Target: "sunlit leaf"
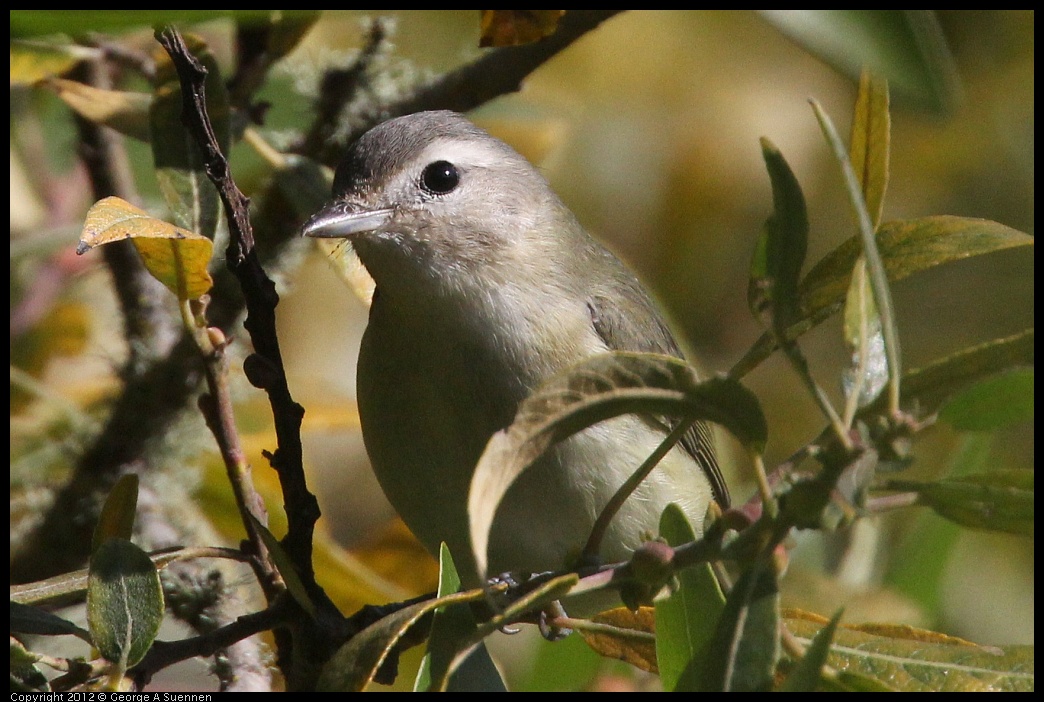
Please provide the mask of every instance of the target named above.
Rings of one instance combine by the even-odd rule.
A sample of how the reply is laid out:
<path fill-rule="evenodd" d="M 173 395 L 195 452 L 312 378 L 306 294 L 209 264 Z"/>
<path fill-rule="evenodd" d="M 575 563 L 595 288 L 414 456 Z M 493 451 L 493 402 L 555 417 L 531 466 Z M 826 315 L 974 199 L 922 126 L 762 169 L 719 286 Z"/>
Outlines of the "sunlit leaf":
<path fill-rule="evenodd" d="M 87 598 L 87 619 L 92 641 L 103 657 L 125 670 L 139 662 L 151 646 L 162 622 L 164 610 L 164 598 L 157 569 L 146 553 L 130 542 L 120 539 L 111 539 L 99 547 L 91 557 L 89 572 Z"/>
<path fill-rule="evenodd" d="M 1035 240 L 1029 235 L 989 220 L 948 216 L 934 216 L 917 219 L 886 222 L 879 227 L 876 238 L 890 281 L 901 280 L 914 273 L 947 263 L 1015 247 L 1032 246 Z M 802 307 L 806 316 L 810 316 L 841 301 L 849 284 L 852 269 L 863 248 L 859 237 L 853 237 L 838 247 L 814 266 L 801 282 Z"/>
<path fill-rule="evenodd" d="M 542 456 L 553 444 L 606 419 L 628 413 L 656 416 L 670 416 L 713 421 L 726 427 L 744 444 L 754 447 L 764 446 L 767 436 L 767 426 L 756 397 L 736 381 L 723 376 L 701 381 L 689 365 L 676 358 L 654 354 L 615 352 L 592 357 L 558 374 L 539 388 L 521 404 L 512 425 L 491 438 L 476 468 L 471 484 L 468 508 L 472 543 L 480 577 L 485 571 L 489 533 L 501 500 L 517 477 Z"/>
<path fill-rule="evenodd" d="M 480 47 L 492 47 L 511 46 L 535 42 L 554 33 L 565 10 L 481 10 Z"/>
<path fill-rule="evenodd" d="M 789 674 L 780 687 L 779 692 L 815 692 L 819 686 L 822 670 L 826 662 L 830 647 L 843 611 L 839 610 L 821 630 L 816 633 L 806 650 L 804 656 Z"/>
<path fill-rule="evenodd" d="M 596 624 L 611 627 L 597 630 L 581 629 L 579 633 L 590 647 L 604 657 L 623 661 L 648 672 L 657 673 L 656 639 L 654 635 L 656 624 L 653 608 L 643 606 L 634 611 L 622 606 L 595 615 L 591 620 Z"/>
<path fill-rule="evenodd" d="M 1032 536 L 1034 532 L 1034 470 L 995 470 L 985 473 L 954 477 L 932 482 L 897 480 L 889 481 L 888 487 L 896 490 L 917 492 L 919 503 L 931 507 L 936 513 L 961 525 L 976 528 Z"/>
<path fill-rule="evenodd" d="M 127 136 L 146 142 L 150 140 L 149 119 L 149 111 L 153 96 L 143 93 L 101 89 L 72 80 L 55 78 L 47 81 L 45 85 L 56 92 L 61 99 L 81 116 L 90 121 L 112 128 Z"/>
<path fill-rule="evenodd" d="M 865 70 L 861 75 L 853 119 L 849 157 L 860 184 L 864 200 L 874 229 L 880 224 L 889 175 L 890 121 L 888 87 L 886 81 Z"/>
<path fill-rule="evenodd" d="M 138 495 L 138 478 L 136 474 L 129 473 L 121 476 L 108 495 L 100 513 L 98 523 L 95 528 L 92 543 L 92 552 L 110 538 L 117 538 L 127 540 L 131 539 L 136 511 Z"/>
<path fill-rule="evenodd" d="M 665 690 L 680 691 L 697 689 L 695 660 L 708 646 L 725 603 L 725 598 L 709 564 L 700 564 L 677 572 L 677 589 L 655 603 L 656 654 L 661 680 Z M 660 522 L 660 533 L 670 545 L 676 546 L 696 540 L 695 532 L 678 505 L 671 504 L 665 509 Z"/>
<path fill-rule="evenodd" d="M 146 212 L 117 197 L 108 197 L 98 202 L 88 211 L 77 252 L 82 254 L 93 247 L 125 239 L 132 240 L 150 273 L 182 299 L 196 299 L 209 291 L 213 282 L 207 270 L 213 247 L 212 242 L 207 238 L 152 217 Z"/>
<path fill-rule="evenodd" d="M 886 626 L 865 625 L 857 627 L 841 625 L 837 630 L 827 663 L 842 674 L 857 674 L 877 680 L 893 689 L 906 692 L 925 691 L 1032 691 L 1034 683 L 1033 665 L 1034 646 L 989 647 L 976 645 L 960 639 L 912 627 L 892 625 Z M 786 620 L 787 628 L 801 640 L 809 641 L 822 627 L 826 620 L 819 617 L 797 616 L 788 611 Z"/>
<path fill-rule="evenodd" d="M 32 85 L 42 80 L 64 74 L 82 61 L 97 58 L 101 52 L 96 49 L 69 44 L 61 44 L 49 42 L 22 40 L 11 40 L 10 45 L 10 85 Z"/>
<path fill-rule="evenodd" d="M 948 216 L 933 216 L 917 219 L 886 222 L 879 227 L 876 235 L 878 247 L 890 282 L 901 280 L 914 273 L 947 263 L 1015 247 L 1033 246 L 1035 240 L 1032 236 L 989 220 Z M 807 332 L 839 310 L 850 283 L 851 272 L 862 251 L 862 240 L 857 236 L 846 241 L 818 262 L 802 280 L 799 290 L 801 297 L 801 319 L 785 331 L 787 338 L 794 339 Z M 730 374 L 740 378 L 772 353 L 777 347 L 771 334 L 765 333 L 736 365 Z M 903 383 L 904 394 L 910 389 Z"/>

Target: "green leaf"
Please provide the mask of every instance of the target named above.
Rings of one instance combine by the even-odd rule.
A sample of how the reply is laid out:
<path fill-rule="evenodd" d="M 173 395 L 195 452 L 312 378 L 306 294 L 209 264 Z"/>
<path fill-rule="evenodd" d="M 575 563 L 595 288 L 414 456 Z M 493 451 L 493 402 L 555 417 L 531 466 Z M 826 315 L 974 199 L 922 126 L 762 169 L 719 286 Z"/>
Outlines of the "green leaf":
<path fill-rule="evenodd" d="M 423 660 L 414 685 L 414 691 L 506 691 L 504 684 L 484 644 L 480 642 L 466 657 L 459 668 L 450 675 L 450 668 L 461 646 L 470 638 L 474 636 L 477 628 L 475 619 L 469 604 L 456 604 L 435 611 L 427 652 Z M 440 550 L 440 576 L 437 597 L 443 597 L 458 592 L 461 584 L 448 547 L 442 543 Z"/>
<path fill-rule="evenodd" d="M 940 586 L 950 561 L 952 550 L 963 532 L 958 525 L 942 518 L 930 511 L 922 511 L 907 528 L 892 557 L 885 584 L 914 601 L 932 621 L 938 620 L 943 609 L 942 594 Z M 947 472 L 951 478 L 986 471 L 990 466 L 993 441 L 993 434 L 971 433 L 958 436 L 958 446 L 948 461 Z"/>
<path fill-rule="evenodd" d="M 10 601 L 10 633 L 20 633 L 40 635 L 71 635 L 76 636 L 90 643 L 90 635 L 86 630 L 71 622 L 54 614 L 41 609 Z"/>
<path fill-rule="evenodd" d="M 268 24 L 273 10 L 163 10 L 137 9 L 132 12 L 121 10 L 10 10 L 10 32 L 12 37 L 59 34 L 83 34 L 91 31 L 110 33 L 171 23 L 181 25 L 210 21 L 215 19 L 232 18 L 241 24 L 255 25 Z M 307 10 L 281 10 L 282 17 L 312 16 L 315 11 Z"/>
<path fill-rule="evenodd" d="M 827 624 L 815 634 L 805 652 L 804 656 L 789 674 L 780 687 L 779 692 L 815 692 L 819 686 L 823 668 L 826 663 L 831 643 L 841 617 L 843 610 L 838 610 Z"/>
<path fill-rule="evenodd" d="M 935 112 L 948 112 L 954 109 L 959 99 L 960 86 L 955 64 L 937 19 L 930 10 L 761 10 L 762 16 L 787 36 L 855 81 L 864 68 L 884 77 L 895 87 L 900 96 Z"/>
<path fill-rule="evenodd" d="M 877 229 L 876 238 L 889 280 L 893 282 L 903 279 L 914 273 L 947 263 L 1015 247 L 1033 246 L 1035 240 L 1032 236 L 989 220 L 948 216 L 933 216 L 917 219 L 886 222 Z M 796 339 L 838 311 L 850 285 L 850 277 L 856 261 L 862 254 L 862 241 L 855 235 L 818 262 L 803 279 L 799 288 L 801 299 L 801 319 L 786 329 L 786 339 Z M 770 355 L 778 347 L 771 334 L 766 332 L 735 366 L 729 374 L 740 378 Z M 903 383 L 904 394 L 910 389 Z"/>
<path fill-rule="evenodd" d="M 861 75 L 853 119 L 849 157 L 860 184 L 866 206 L 874 229 L 880 224 L 889 175 L 890 122 L 888 86 L 886 81 L 864 70 Z"/>
<path fill-rule="evenodd" d="M 9 645 L 9 684 L 10 692 L 50 692 L 50 686 L 46 678 L 35 665 L 42 657 L 26 649 L 22 643 L 12 636 Z"/>
<path fill-rule="evenodd" d="M 895 690 L 907 692 L 926 691 L 1032 691 L 1034 684 L 1033 664 L 1034 646 L 1015 646 L 1005 647 L 979 646 L 961 639 L 902 625 L 866 625 L 851 627 L 842 625 L 837 630 L 827 661 L 830 666 L 841 672 L 873 679 Z M 788 616 L 786 620 L 787 627 L 799 640 L 808 641 L 824 626 L 821 618 L 796 618 Z"/>
<path fill-rule="evenodd" d="M 771 686 L 776 665 L 780 656 L 780 609 L 778 585 L 771 561 L 763 558 L 740 575 L 729 594 L 708 651 L 701 656 L 699 678 L 707 690 L 736 691 L 767 691 Z"/>
<path fill-rule="evenodd" d="M 960 431 L 988 431 L 1022 422 L 1032 421 L 1034 414 L 1034 369 L 1028 368 L 1010 371 L 1001 375 L 983 379 L 959 392 L 945 403 L 939 413 L 940 418 Z"/>
<path fill-rule="evenodd" d="M 436 598 L 404 607 L 382 618 L 354 636 L 337 651 L 324 665 L 317 683 L 318 691 L 361 691 L 372 681 L 382 665 L 406 633 L 424 617 L 440 607 L 456 603 L 477 601 L 486 598 L 483 590 L 472 590 L 466 592 Z"/>
<path fill-rule="evenodd" d="M 90 562 L 87 597 L 87 619 L 92 641 L 103 657 L 125 670 L 139 662 L 152 645 L 163 618 L 164 610 L 164 598 L 157 569 L 145 552 L 130 542 L 120 539 L 109 539 L 93 553 Z"/>
<path fill-rule="evenodd" d="M 481 577 L 485 573 L 488 537 L 502 498 L 516 479 L 554 444 L 601 421 L 626 413 L 714 421 L 726 427 L 743 443 L 757 450 L 767 441 L 767 426 L 756 397 L 735 380 L 723 376 L 700 381 L 691 366 L 676 358 L 655 354 L 613 352 L 592 357 L 560 373 L 542 385 L 521 404 L 512 425 L 492 436 L 477 466 L 470 487 L 468 510 L 475 561 Z"/>
<path fill-rule="evenodd" d="M 698 668 L 696 664 L 697 657 L 705 653 L 725 605 L 725 598 L 709 564 L 704 563 L 680 571 L 677 575 L 678 587 L 668 596 L 655 602 L 656 655 L 659 672 L 664 689 L 668 691 L 690 691 L 701 689 L 702 685 L 695 678 Z M 672 547 L 696 541 L 695 533 L 679 506 L 672 504 L 665 509 L 660 522 L 660 533 Z"/>
<path fill-rule="evenodd" d="M 283 580 L 288 592 L 307 614 L 314 617 L 316 613 L 316 608 L 290 557 L 274 534 L 255 517 L 250 515 L 251 522 L 267 548 L 272 561 Z"/>
<path fill-rule="evenodd" d="M 768 312 L 775 327 L 780 331 L 795 321 L 798 305 L 797 288 L 800 272 L 807 250 L 808 221 L 806 205 L 799 183 L 780 152 L 767 138 L 761 138 L 763 156 L 772 182 L 774 211 L 766 222 L 758 242 L 752 263 L 748 293 L 748 304 L 756 319 Z"/>
<path fill-rule="evenodd" d="M 959 524 L 969 527 L 1032 536 L 1034 532 L 1034 470 L 995 470 L 987 473 L 969 475 L 929 482 L 897 480 L 889 481 L 887 486 L 891 489 L 918 492 L 919 503 L 929 506 L 938 514 Z"/>
<path fill-rule="evenodd" d="M 131 539 L 136 510 L 138 494 L 138 475 L 129 473 L 121 476 L 107 497 L 100 514 L 98 523 L 95 528 L 91 550 L 95 551 L 99 546 L 110 538 Z"/>
<path fill-rule="evenodd" d="M 995 374 L 1034 365 L 1034 329 L 1029 329 L 1012 336 L 995 340 L 973 347 L 968 348 L 906 374 L 903 379 L 904 398 L 908 401 L 916 400 L 924 412 L 934 412 L 943 401 L 966 387 Z"/>
<path fill-rule="evenodd" d="M 893 221 L 882 224 L 875 235 L 890 281 L 901 280 L 914 273 L 943 264 L 1019 246 L 1033 246 L 1034 240 L 1032 236 L 989 220 L 948 216 L 933 216 L 918 219 Z M 818 318 L 819 313 L 840 303 L 849 285 L 851 273 L 856 260 L 862 254 L 862 243 L 857 235 L 843 243 L 814 266 L 802 281 L 800 288 L 804 316 Z"/>
<path fill-rule="evenodd" d="M 181 85 L 172 61 L 166 51 L 156 49 L 156 74 L 150 118 L 151 143 L 157 179 L 174 221 L 183 227 L 213 240 L 221 212 L 220 199 L 204 168 L 205 159 L 199 145 L 182 122 L 183 107 Z M 187 34 L 185 41 L 190 51 L 207 69 L 205 88 L 207 112 L 221 151 L 227 158 L 231 136 L 228 96 L 216 60 L 202 40 Z"/>

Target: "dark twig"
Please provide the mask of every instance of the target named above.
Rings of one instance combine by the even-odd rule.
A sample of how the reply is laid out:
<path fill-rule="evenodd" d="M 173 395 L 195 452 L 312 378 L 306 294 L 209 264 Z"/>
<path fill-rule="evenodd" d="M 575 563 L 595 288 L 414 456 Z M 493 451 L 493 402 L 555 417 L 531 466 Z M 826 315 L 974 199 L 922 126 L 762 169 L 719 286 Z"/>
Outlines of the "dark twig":
<path fill-rule="evenodd" d="M 427 110 L 444 109 L 466 112 L 500 96 L 519 91 L 524 78 L 581 37 L 622 10 L 577 10 L 564 13 L 554 34 L 534 43 L 487 50 L 479 59 L 439 77 L 413 91 L 398 101 L 368 106 L 366 119 L 356 126 L 345 141 L 337 144 L 318 144 L 311 140 L 302 147 L 302 153 L 332 166 L 339 163 L 352 139 L 380 122 L 396 116 Z M 330 126 L 322 123 L 336 119 L 338 115 L 328 110 L 323 112 L 309 133 L 332 133 Z M 343 80 L 357 80 L 358 75 L 345 75 Z M 336 85 L 324 84 L 324 90 L 336 90 Z"/>
<path fill-rule="evenodd" d="M 206 112 L 204 82 L 207 70 L 190 54 L 177 30 L 168 27 L 156 33 L 156 38 L 170 54 L 182 82 L 183 120 L 202 150 L 206 171 L 220 193 L 229 227 L 230 236 L 225 262 L 242 286 L 248 315 L 244 323 L 255 349 L 247 368 L 250 380 L 268 393 L 275 420 L 278 448 L 270 460 L 278 472 L 287 508 L 288 528 L 285 546 L 295 566 L 306 582 L 314 581 L 311 559 L 312 538 L 315 522 L 319 515 L 318 503 L 305 484 L 301 458 L 300 430 L 303 408 L 292 399 L 286 379 L 275 329 L 275 308 L 279 300 L 273 282 L 266 275 L 257 258 L 248 211 L 248 200 L 233 182 L 226 157 L 221 152 Z"/>

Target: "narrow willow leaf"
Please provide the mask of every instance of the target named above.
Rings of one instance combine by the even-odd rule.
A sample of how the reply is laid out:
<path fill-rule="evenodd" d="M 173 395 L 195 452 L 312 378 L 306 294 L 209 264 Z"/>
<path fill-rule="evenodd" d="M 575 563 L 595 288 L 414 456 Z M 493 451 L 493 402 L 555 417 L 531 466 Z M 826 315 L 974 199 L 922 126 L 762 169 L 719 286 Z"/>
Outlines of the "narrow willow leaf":
<path fill-rule="evenodd" d="M 892 489 L 917 492 L 919 503 L 929 506 L 938 514 L 961 525 L 976 528 L 1032 536 L 1034 532 L 1034 470 L 995 470 L 986 473 L 963 476 L 931 482 L 905 481 L 889 481 L 888 487 Z"/>
<path fill-rule="evenodd" d="M 852 674 L 874 679 L 894 690 L 908 692 L 933 691 L 1032 691 L 1034 686 L 1034 646 L 984 647 L 961 639 L 907 626 L 865 626 L 852 627 L 841 625 L 837 630 L 827 661 L 830 666 L 844 674 Z M 788 628 L 800 640 L 809 641 L 822 627 L 825 620 L 819 617 L 796 616 L 789 613 L 785 620 Z"/>
<path fill-rule="evenodd" d="M 989 431 L 1022 422 L 1032 421 L 1034 414 L 1034 368 L 1025 368 L 1010 371 L 997 376 L 983 379 L 961 391 L 946 402 L 939 412 L 939 417 L 960 431 Z"/>
<path fill-rule="evenodd" d="M 1029 329 L 1013 336 L 995 340 L 960 351 L 907 374 L 903 379 L 904 397 L 909 400 L 916 400 L 925 412 L 935 411 L 942 402 L 962 389 L 990 376 L 1003 372 L 1034 365 L 1034 329 Z"/>
<path fill-rule="evenodd" d="M 863 195 L 862 186 L 830 117 L 814 98 L 810 103 L 827 141 L 839 165 L 849 199 L 858 222 L 859 239 L 862 245 L 863 257 L 866 262 L 865 270 L 878 312 L 888 370 L 889 410 L 894 413 L 899 410 L 900 399 L 901 353 L 891 290 L 887 278 L 887 274 L 878 245 L 875 228 Z"/>
<path fill-rule="evenodd" d="M 861 75 L 853 119 L 849 157 L 860 184 L 872 225 L 875 229 L 880 225 L 889 176 L 890 125 L 888 82 L 864 69 Z"/>
<path fill-rule="evenodd" d="M 698 669 L 697 657 L 705 653 L 725 605 L 725 597 L 709 564 L 703 563 L 677 572 L 677 587 L 667 596 L 655 602 L 656 658 L 663 688 L 668 691 L 690 691 L 702 688 L 695 678 Z M 695 541 L 695 532 L 678 505 L 671 504 L 665 509 L 660 522 L 660 534 L 672 547 Z"/>
<path fill-rule="evenodd" d="M 37 654 L 26 649 L 22 643 L 12 636 L 9 640 L 9 688 L 11 693 L 28 692 L 52 692 L 49 682 L 36 665 L 41 659 L 41 655 Z"/>
<path fill-rule="evenodd" d="M 775 328 L 782 330 L 795 321 L 798 306 L 797 289 L 800 272 L 807 250 L 808 221 L 806 205 L 799 183 L 780 152 L 768 139 L 761 138 L 762 152 L 771 181 L 773 193 L 773 213 L 765 223 L 752 263 L 748 293 L 748 303 L 755 318 L 769 312 Z"/>
<path fill-rule="evenodd" d="M 468 604 L 456 604 L 435 611 L 427 650 L 417 675 L 413 691 L 506 691 L 504 684 L 484 644 L 479 642 L 458 669 L 450 676 L 450 667 L 460 647 L 473 637 L 477 628 L 475 618 Z M 437 596 L 441 598 L 459 591 L 461 584 L 460 579 L 447 546 L 442 544 L 440 550 L 440 576 Z"/>
<path fill-rule="evenodd" d="M 52 90 L 71 108 L 84 118 L 92 122 L 109 127 L 125 135 L 143 142 L 150 141 L 149 114 L 152 98 L 150 94 L 102 89 L 75 81 L 55 78 L 47 81 L 45 85 Z"/>
<path fill-rule="evenodd" d="M 217 193 L 206 172 L 202 150 L 182 122 L 182 100 L 181 85 L 172 61 L 165 51 L 157 49 L 155 53 L 156 73 L 150 116 L 151 143 L 158 183 L 175 221 L 181 226 L 213 240 L 221 212 L 221 204 Z M 216 60 L 203 41 L 197 37 L 186 35 L 185 40 L 190 52 L 208 69 L 205 84 L 207 112 L 221 151 L 227 158 L 231 136 L 228 96 Z"/>
<path fill-rule="evenodd" d="M 79 626 L 50 612 L 34 607 L 10 601 L 9 606 L 10 632 L 40 635 L 72 635 L 90 643 L 90 634 Z"/>
<path fill-rule="evenodd" d="M 472 590 L 467 592 L 441 597 L 410 605 L 382 618 L 354 636 L 337 651 L 324 665 L 316 685 L 318 691 L 361 691 L 373 680 L 381 666 L 405 634 L 424 617 L 440 607 L 456 603 L 482 600 L 487 595 L 481 590 Z"/>
<path fill-rule="evenodd" d="M 770 688 L 781 651 L 780 640 L 780 609 L 778 583 L 771 562 L 763 559 L 741 574 L 729 594 L 709 648 L 696 662 L 697 673 L 695 678 L 703 690 L 740 691 L 766 691 Z"/>
<path fill-rule="evenodd" d="M 596 356 L 579 363 L 550 379 L 521 404 L 512 425 L 494 435 L 489 441 L 472 478 L 468 506 L 471 541 L 480 578 L 485 576 L 488 536 L 501 500 L 515 480 L 554 444 L 601 421 L 623 414 L 631 413 L 713 421 L 726 427 L 743 443 L 757 450 L 767 439 L 767 426 L 756 397 L 736 381 L 723 376 L 700 381 L 691 367 L 680 359 L 656 354 L 614 352 Z"/>
<path fill-rule="evenodd" d="M 14 585 L 9 588 L 10 601 L 26 604 L 61 606 L 82 601 L 88 587 L 89 569 L 82 569 L 43 580 L 19 585 Z M 149 554 L 150 559 L 157 569 L 163 569 L 173 562 L 198 557 L 191 549 L 178 549 L 174 551 Z"/>
<path fill-rule="evenodd" d="M 888 80 L 902 98 L 913 101 L 936 112 L 945 113 L 955 108 L 960 96 L 960 86 L 955 64 L 937 19 L 931 10 L 762 10 L 761 15 L 791 39 L 855 81 L 865 67 Z"/>
<path fill-rule="evenodd" d="M 947 263 L 1015 247 L 1031 246 L 1035 243 L 1032 236 L 989 220 L 949 216 L 932 216 L 918 219 L 893 221 L 882 224 L 877 230 L 876 239 L 890 281 L 898 281 L 914 273 Z M 803 313 L 808 317 L 843 300 L 855 262 L 862 252 L 862 243 L 857 235 L 843 243 L 814 266 L 800 283 Z"/>
<path fill-rule="evenodd" d="M 934 216 L 917 219 L 886 222 L 877 229 L 876 238 L 889 280 L 893 282 L 903 279 L 914 273 L 946 263 L 1015 247 L 1034 246 L 1034 237 L 989 220 L 948 216 Z M 796 339 L 816 326 L 838 311 L 850 284 L 851 271 L 862 252 L 860 237 L 853 237 L 819 261 L 802 280 L 799 291 L 801 295 L 801 318 L 787 329 L 785 335 L 786 339 Z M 742 377 L 772 353 L 778 347 L 771 333 L 765 332 L 729 373 L 736 378 Z M 903 382 L 904 396 L 910 390 Z"/>
<path fill-rule="evenodd" d="M 267 548 L 272 561 L 283 580 L 288 592 L 307 614 L 314 617 L 316 613 L 316 608 L 290 557 L 274 534 L 255 517 L 250 514 L 250 520 Z"/>
<path fill-rule="evenodd" d="M 800 660 L 781 685 L 779 691 L 784 692 L 815 692 L 819 686 L 823 668 L 826 663 L 832 641 L 843 611 L 839 609 L 826 625 L 816 633 L 806 650 L 804 657 Z"/>
<path fill-rule="evenodd" d="M 152 217 L 146 212 L 117 197 L 108 197 L 98 202 L 88 211 L 77 250 L 81 254 L 93 247 L 125 239 L 131 239 L 150 273 L 182 300 L 197 299 L 208 292 L 213 284 L 207 268 L 214 247 L 210 239 Z"/>
<path fill-rule="evenodd" d="M 110 538 L 131 539 L 136 510 L 138 494 L 138 476 L 134 474 L 124 474 L 117 482 L 107 497 L 100 514 L 98 524 L 96 525 L 92 541 L 92 552 Z"/>
<path fill-rule="evenodd" d="M 854 414 L 855 409 L 866 406 L 880 394 L 888 381 L 888 367 L 880 318 L 867 275 L 865 259 L 861 258 L 856 263 L 845 304 L 842 329 L 846 346 L 851 356 L 851 361 L 842 370 L 842 385 L 850 410 L 845 416 L 850 419 Z"/>
<path fill-rule="evenodd" d="M 96 550 L 90 560 L 87 597 L 87 619 L 92 641 L 103 657 L 125 670 L 137 663 L 149 650 L 162 622 L 164 610 L 164 598 L 157 569 L 145 552 L 130 542 L 120 539 L 110 539 Z"/>

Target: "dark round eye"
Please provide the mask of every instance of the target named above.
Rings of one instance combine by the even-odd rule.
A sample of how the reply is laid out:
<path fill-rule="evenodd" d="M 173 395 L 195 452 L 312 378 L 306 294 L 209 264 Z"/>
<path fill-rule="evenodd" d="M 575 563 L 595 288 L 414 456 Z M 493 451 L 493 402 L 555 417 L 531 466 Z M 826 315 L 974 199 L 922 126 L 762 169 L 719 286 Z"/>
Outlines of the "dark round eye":
<path fill-rule="evenodd" d="M 440 160 L 431 163 L 424 168 L 421 178 L 421 185 L 429 193 L 438 195 L 447 194 L 456 188 L 461 178 L 456 167 L 448 161 Z"/>

